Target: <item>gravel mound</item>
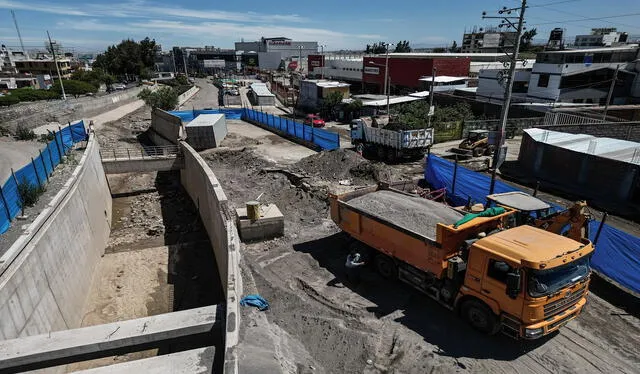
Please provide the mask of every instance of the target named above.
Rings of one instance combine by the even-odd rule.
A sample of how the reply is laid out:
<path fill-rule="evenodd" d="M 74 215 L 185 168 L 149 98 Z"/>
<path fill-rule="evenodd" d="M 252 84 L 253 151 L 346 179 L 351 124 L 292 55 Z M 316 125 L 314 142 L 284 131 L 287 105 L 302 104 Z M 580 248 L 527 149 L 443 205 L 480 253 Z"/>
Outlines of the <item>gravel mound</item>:
<path fill-rule="evenodd" d="M 319 177 L 326 180 L 334 180 L 353 179 L 356 184 L 371 184 L 382 180 L 385 181 L 399 179 L 395 171 L 383 163 L 368 161 L 358 154 L 350 150 L 338 149 L 339 150 L 326 151 L 320 152 L 302 159 L 292 166 L 290 170 L 313 176 Z"/>
<path fill-rule="evenodd" d="M 348 201 L 349 205 L 353 206 L 367 213 L 380 218 L 401 227 L 415 232 L 432 239 L 436 239 L 436 223 L 453 224 L 464 216 L 443 204 L 421 198 L 417 198 L 408 196 L 394 192 L 382 190 L 367 194 Z"/>

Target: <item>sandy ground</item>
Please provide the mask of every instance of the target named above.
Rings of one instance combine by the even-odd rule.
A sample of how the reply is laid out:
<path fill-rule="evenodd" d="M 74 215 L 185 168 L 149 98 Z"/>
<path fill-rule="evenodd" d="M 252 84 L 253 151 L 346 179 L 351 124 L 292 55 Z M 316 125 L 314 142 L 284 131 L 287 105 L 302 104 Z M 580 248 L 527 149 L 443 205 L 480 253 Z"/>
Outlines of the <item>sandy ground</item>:
<path fill-rule="evenodd" d="M 196 84 L 200 89 L 192 98 L 179 107 L 179 110 L 201 109 L 210 108 L 218 108 L 218 89 L 212 84 L 210 79 L 200 78 L 196 78 Z"/>
<path fill-rule="evenodd" d="M 384 280 L 371 269 L 365 269 L 362 283 L 355 285 L 347 282 L 344 267 L 349 242 L 330 219 L 320 177 L 309 179 L 310 191 L 295 187 L 284 175 L 259 173 L 263 167 L 275 167 L 259 153 L 246 149 L 240 153 L 234 152 L 210 154 L 208 161 L 234 206 L 241 206 L 258 191 L 265 192 L 265 202 L 275 202 L 285 215 L 285 237 L 259 243 L 243 244 L 243 269 L 246 293 L 257 292 L 270 302 L 271 310 L 261 313 L 244 308 L 242 338 L 254 349 L 240 350 L 247 362 L 243 366 L 247 372 L 260 372 L 260 364 L 270 372 L 305 373 L 486 373 L 593 373 L 635 373 L 640 365 L 640 325 L 637 312 L 628 312 L 605 301 L 600 297 L 608 295 L 592 293 L 583 314 L 549 338 L 531 343 L 514 341 L 504 336 L 488 337 L 476 332 L 457 316 L 406 285 Z M 335 165 L 336 170 L 352 167 L 343 165 Z"/>
<path fill-rule="evenodd" d="M 297 161 L 304 157 L 317 153 L 315 151 L 283 138 L 273 133 L 243 121 L 239 120 L 227 120 L 228 134 L 220 146 L 233 148 L 238 147 L 256 147 L 257 151 L 261 154 L 268 160 L 284 164 L 289 164 Z"/>

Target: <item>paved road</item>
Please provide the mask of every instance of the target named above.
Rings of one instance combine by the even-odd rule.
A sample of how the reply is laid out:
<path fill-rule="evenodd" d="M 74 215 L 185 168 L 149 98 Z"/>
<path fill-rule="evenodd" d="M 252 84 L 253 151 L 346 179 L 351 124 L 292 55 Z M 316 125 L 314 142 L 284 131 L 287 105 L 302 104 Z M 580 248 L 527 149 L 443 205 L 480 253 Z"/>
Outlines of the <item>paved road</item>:
<path fill-rule="evenodd" d="M 196 85 L 201 88 L 193 97 L 186 102 L 179 108 L 180 110 L 197 109 L 214 108 L 218 108 L 218 89 L 212 84 L 210 80 L 202 78 L 196 78 Z"/>
<path fill-rule="evenodd" d="M 3 185 L 6 180 L 11 176 L 11 167 L 15 170 L 19 169 L 31 161 L 31 157 L 35 157 L 39 155 L 38 151 L 44 147 L 44 143 L 32 141 L 18 141 L 4 140 L 8 138 L 0 138 L 0 185 Z"/>

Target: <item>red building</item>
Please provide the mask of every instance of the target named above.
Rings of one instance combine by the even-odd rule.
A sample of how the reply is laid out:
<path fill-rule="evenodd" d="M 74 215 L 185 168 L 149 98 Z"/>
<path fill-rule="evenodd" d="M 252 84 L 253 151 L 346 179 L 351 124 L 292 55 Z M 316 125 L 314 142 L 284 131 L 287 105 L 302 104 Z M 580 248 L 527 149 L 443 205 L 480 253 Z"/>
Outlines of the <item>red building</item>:
<path fill-rule="evenodd" d="M 422 77 L 432 75 L 432 68 L 436 68 L 436 76 L 445 76 L 467 77 L 469 74 L 471 58 L 458 56 L 452 53 L 450 57 L 445 54 L 422 54 L 414 53 L 410 54 L 389 54 L 389 71 L 391 90 L 393 94 L 422 89 L 422 82 L 418 81 Z M 365 91 L 372 93 L 384 93 L 385 63 L 386 56 L 380 56 L 364 57 L 363 64 L 362 79 Z"/>
<path fill-rule="evenodd" d="M 316 55 L 310 54 L 308 57 L 308 61 L 307 72 L 309 73 L 313 72 L 314 68 L 319 67 L 323 67 L 324 65 L 324 56 L 322 55 Z"/>

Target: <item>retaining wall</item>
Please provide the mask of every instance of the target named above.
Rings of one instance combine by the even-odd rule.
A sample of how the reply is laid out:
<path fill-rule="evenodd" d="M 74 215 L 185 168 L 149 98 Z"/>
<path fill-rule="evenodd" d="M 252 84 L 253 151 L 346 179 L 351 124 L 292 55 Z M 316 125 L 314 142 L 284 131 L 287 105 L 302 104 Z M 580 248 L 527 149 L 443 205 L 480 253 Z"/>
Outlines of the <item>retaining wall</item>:
<path fill-rule="evenodd" d="M 135 87 L 119 93 L 114 93 L 99 97 L 81 97 L 76 99 L 71 96 L 65 101 L 61 100 L 43 101 L 15 104 L 5 109 L 0 109 L 0 122 L 7 126 L 10 130 L 15 131 L 17 125 L 20 124 L 31 129 L 52 122 L 67 123 L 75 120 L 78 118 L 88 118 L 131 102 L 137 99 L 137 95 L 144 87 Z"/>
<path fill-rule="evenodd" d="M 181 118 L 160 109 L 156 108 L 152 112 L 152 118 L 151 129 L 166 139 L 176 145 L 179 139 L 184 139 L 186 133 L 182 124 Z"/>
<path fill-rule="evenodd" d="M 200 89 L 199 87 L 195 86 L 194 86 L 179 96 L 178 99 L 179 103 L 178 106 L 182 105 L 194 96 Z"/>
<path fill-rule="evenodd" d="M 82 319 L 82 313 L 94 272 L 109 238 L 111 218 L 111 197 L 100 159 L 99 150 L 95 135 L 91 132 L 86 150 L 72 176 L 49 204 L 23 234 L 0 259 L 0 340 L 47 333 L 53 331 L 79 327 Z"/>
<path fill-rule="evenodd" d="M 242 280 L 239 268 L 240 252 L 240 242 L 233 214 L 230 209 L 228 200 L 217 179 L 213 172 L 199 154 L 189 145 L 182 140 L 180 144 L 184 158 L 184 167 L 181 171 L 181 183 L 198 209 L 201 219 L 210 239 L 218 267 L 222 286 L 226 297 L 226 305 L 225 364 L 224 373 L 236 373 L 238 365 L 236 347 L 238 343 L 238 334 L 240 318 L 238 307 L 239 300 L 242 294 Z"/>

